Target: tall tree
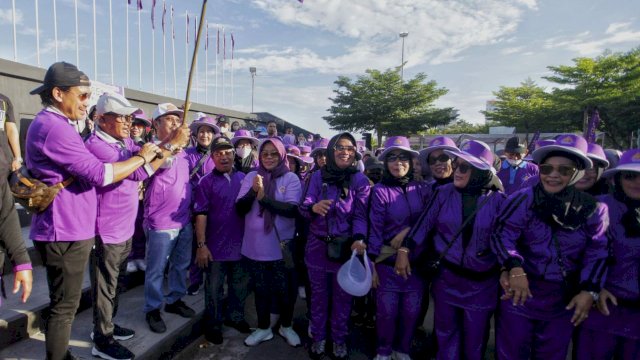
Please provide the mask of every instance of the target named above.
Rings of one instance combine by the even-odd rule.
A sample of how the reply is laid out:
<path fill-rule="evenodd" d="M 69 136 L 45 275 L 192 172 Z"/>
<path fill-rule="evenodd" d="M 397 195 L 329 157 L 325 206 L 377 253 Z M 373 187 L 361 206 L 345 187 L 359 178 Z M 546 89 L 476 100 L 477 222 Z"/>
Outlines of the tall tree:
<path fill-rule="evenodd" d="M 457 118 L 457 111 L 451 108 L 440 109 L 434 106 L 435 101 L 449 91 L 444 88 L 439 88 L 435 81 L 426 81 L 427 75 L 420 73 L 407 82 L 402 82 L 398 69 L 382 71 L 368 69 L 365 75 L 359 76 L 354 80 L 341 75 L 334 83 L 338 86 L 334 91 L 335 96 L 331 99 L 333 104 L 328 110 L 330 115 L 323 117 L 334 130 L 347 131 L 375 131 L 379 144 L 383 135 L 410 135 L 440 125 L 445 125 Z"/>

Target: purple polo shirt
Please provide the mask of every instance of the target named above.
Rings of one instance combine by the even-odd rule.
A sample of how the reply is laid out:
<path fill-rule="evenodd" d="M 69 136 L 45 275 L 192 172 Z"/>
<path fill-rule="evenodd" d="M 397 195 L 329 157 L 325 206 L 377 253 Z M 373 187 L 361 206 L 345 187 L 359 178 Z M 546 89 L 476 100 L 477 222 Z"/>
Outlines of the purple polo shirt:
<path fill-rule="evenodd" d="M 190 181 L 192 188 L 194 191 L 199 182 L 201 178 L 210 173 L 215 168 L 215 164 L 210 154 L 209 154 L 203 164 L 193 176 L 191 176 Z M 201 159 L 203 154 L 199 153 L 196 146 L 185 149 L 186 158 L 189 163 L 189 175 L 193 171 Z"/>
<path fill-rule="evenodd" d="M 523 161 L 515 168 L 506 161 L 504 161 L 499 172 L 497 174 L 503 185 L 506 194 L 509 195 L 522 188 L 522 184 L 530 178 L 537 176 L 539 171 L 537 165 L 527 161 Z"/>
<path fill-rule="evenodd" d="M 132 237 L 138 209 L 138 183 L 148 177 L 148 173 L 144 167 L 140 167 L 125 179 L 119 182 L 96 188 L 98 210 L 96 224 L 96 234 L 100 236 L 103 242 L 107 244 L 115 244 L 124 242 Z M 98 129 L 85 140 L 85 146 L 100 160 L 105 163 L 113 163 L 127 160 L 141 149 L 128 137 L 121 142 Z"/>
<path fill-rule="evenodd" d="M 97 205 L 95 186 L 103 185 L 106 175 L 106 166 L 86 148 L 80 136 L 63 115 L 45 109 L 38 113 L 28 129 L 26 140 L 26 163 L 33 176 L 51 186 L 72 177 L 76 178 L 69 186 L 61 190 L 48 208 L 42 212 L 33 214 L 30 238 L 37 241 L 75 241 L 91 239 L 95 236 L 95 228 Z"/>
<path fill-rule="evenodd" d="M 202 214 L 207 216 L 205 239 L 207 247 L 212 255 L 214 261 L 236 261 L 241 259 L 241 249 L 244 232 L 244 218 L 235 211 L 235 202 L 245 174 L 234 170 L 229 174 L 224 174 L 217 171 L 210 172 L 201 179 L 194 192 L 194 215 Z"/>
<path fill-rule="evenodd" d="M 145 193 L 144 204 L 144 228 L 154 230 L 165 230 L 180 229 L 189 223 L 190 219 L 190 210 L 192 194 L 191 186 L 189 180 L 189 164 L 187 160 L 185 151 L 182 151 L 177 154 L 166 159 L 165 162 L 148 181 Z"/>

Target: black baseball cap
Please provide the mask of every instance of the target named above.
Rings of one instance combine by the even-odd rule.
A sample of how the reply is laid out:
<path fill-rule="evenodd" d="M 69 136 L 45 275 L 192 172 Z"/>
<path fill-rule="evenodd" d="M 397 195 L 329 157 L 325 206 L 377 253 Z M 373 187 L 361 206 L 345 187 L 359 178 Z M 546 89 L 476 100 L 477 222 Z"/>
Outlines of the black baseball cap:
<path fill-rule="evenodd" d="M 233 149 L 234 147 L 230 140 L 224 136 L 221 136 L 214 138 L 211 144 L 211 152 L 215 152 L 216 151 L 224 148 L 229 149 Z"/>
<path fill-rule="evenodd" d="M 44 78 L 43 84 L 29 93 L 33 95 L 39 94 L 48 89 L 55 87 L 91 86 L 91 83 L 88 76 L 74 65 L 66 62 L 56 62 L 49 67 Z"/>

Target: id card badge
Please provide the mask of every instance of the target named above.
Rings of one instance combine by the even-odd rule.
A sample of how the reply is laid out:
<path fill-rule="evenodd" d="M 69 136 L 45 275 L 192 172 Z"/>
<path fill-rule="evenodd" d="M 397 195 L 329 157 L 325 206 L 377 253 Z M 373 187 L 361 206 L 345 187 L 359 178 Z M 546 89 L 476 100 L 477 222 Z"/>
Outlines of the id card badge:
<path fill-rule="evenodd" d="M 5 110 L 0 109 L 0 130 L 4 131 L 5 130 L 6 114 Z"/>

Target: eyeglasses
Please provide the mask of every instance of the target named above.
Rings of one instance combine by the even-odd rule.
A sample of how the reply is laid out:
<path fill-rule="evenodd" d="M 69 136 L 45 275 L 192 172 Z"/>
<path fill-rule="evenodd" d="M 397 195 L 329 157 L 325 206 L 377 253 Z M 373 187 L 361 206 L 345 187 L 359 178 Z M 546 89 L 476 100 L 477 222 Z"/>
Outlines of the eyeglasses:
<path fill-rule="evenodd" d="M 217 158 L 227 157 L 230 156 L 234 155 L 234 150 L 232 149 L 228 149 L 224 150 L 218 150 L 213 152 L 213 156 Z"/>
<path fill-rule="evenodd" d="M 440 156 L 434 157 L 429 156 L 428 160 L 428 164 L 430 165 L 434 165 L 437 163 L 435 162 L 440 162 L 444 163 L 450 160 L 450 158 L 449 156 L 445 154 L 441 154 Z"/>
<path fill-rule="evenodd" d="M 335 144 L 334 149 L 336 152 L 346 152 L 350 154 L 354 154 L 356 152 L 356 148 L 353 146 L 349 146 L 336 145 Z"/>
<path fill-rule="evenodd" d="M 89 91 L 82 91 L 78 93 L 79 92 L 72 91 L 72 88 L 70 88 L 66 90 L 60 89 L 64 92 L 72 93 L 76 95 L 80 101 L 84 101 L 83 102 L 87 100 L 91 97 L 92 93 Z"/>
<path fill-rule="evenodd" d="M 465 162 L 455 162 L 453 163 L 452 164 L 452 168 L 460 172 L 460 174 L 465 174 L 471 169 L 471 165 Z"/>
<path fill-rule="evenodd" d="M 637 179 L 640 175 L 640 173 L 632 171 L 622 171 L 621 174 L 621 178 L 628 181 L 633 181 Z"/>
<path fill-rule="evenodd" d="M 121 123 L 132 124 L 134 120 L 134 117 L 131 115 L 123 115 L 112 113 L 108 113 L 104 114 L 107 115 L 115 117 L 115 121 L 118 123 Z"/>
<path fill-rule="evenodd" d="M 398 161 L 407 162 L 411 160 L 411 156 L 405 153 L 401 153 L 399 154 L 392 154 L 387 156 L 387 161 L 390 162 L 394 162 Z"/>
<path fill-rule="evenodd" d="M 556 166 L 549 164 L 539 164 L 539 173 L 543 175 L 550 175 L 554 170 L 558 172 L 561 176 L 567 177 L 573 175 L 577 171 L 576 167 L 568 165 L 562 165 Z"/>
<path fill-rule="evenodd" d="M 276 151 L 269 152 L 265 151 L 264 151 L 260 153 L 260 156 L 263 158 L 268 158 L 272 157 L 274 158 L 278 158 L 280 157 L 280 153 Z"/>

